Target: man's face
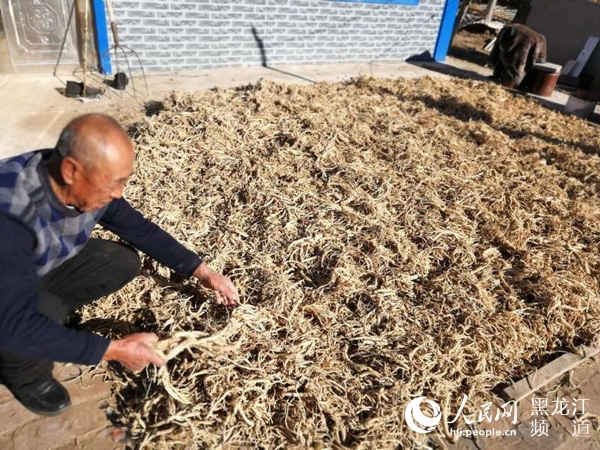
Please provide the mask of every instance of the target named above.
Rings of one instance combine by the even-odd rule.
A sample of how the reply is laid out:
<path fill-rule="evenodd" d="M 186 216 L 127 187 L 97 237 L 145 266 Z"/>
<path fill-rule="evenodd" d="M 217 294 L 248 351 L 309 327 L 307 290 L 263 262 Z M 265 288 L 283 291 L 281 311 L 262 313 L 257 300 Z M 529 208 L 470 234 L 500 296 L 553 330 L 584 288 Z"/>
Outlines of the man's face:
<path fill-rule="evenodd" d="M 87 213 L 101 208 L 114 199 L 119 199 L 122 195 L 126 182 L 133 172 L 133 166 L 134 160 L 133 151 L 118 153 L 120 154 L 112 157 L 108 156 L 88 167 L 84 166 L 80 161 L 74 161 L 77 165 L 76 173 L 73 178 L 73 182 L 70 186 L 70 202 L 78 211 Z"/>

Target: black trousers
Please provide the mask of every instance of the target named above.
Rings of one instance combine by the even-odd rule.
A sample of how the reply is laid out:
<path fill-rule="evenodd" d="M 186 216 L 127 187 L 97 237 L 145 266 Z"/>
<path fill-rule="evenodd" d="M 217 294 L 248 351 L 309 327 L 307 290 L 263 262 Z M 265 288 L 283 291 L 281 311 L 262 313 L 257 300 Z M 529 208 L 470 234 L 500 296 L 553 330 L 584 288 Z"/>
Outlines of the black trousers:
<path fill-rule="evenodd" d="M 134 249 L 124 244 L 100 239 L 90 239 L 81 251 L 74 257 L 66 261 L 40 279 L 38 286 L 40 305 L 40 311 L 52 320 L 64 324 L 69 314 L 74 310 L 120 289 L 139 273 L 140 261 L 138 254 Z M 10 387 L 23 387 L 48 378 L 52 376 L 53 362 L 46 359 L 33 359 L 5 352 L 0 354 L 0 382 Z"/>

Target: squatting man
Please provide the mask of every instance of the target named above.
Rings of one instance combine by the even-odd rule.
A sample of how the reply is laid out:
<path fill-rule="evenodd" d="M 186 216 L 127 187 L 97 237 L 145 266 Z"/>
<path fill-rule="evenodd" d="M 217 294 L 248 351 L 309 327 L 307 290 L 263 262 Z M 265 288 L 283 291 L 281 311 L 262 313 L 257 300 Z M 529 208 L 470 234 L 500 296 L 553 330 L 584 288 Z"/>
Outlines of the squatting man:
<path fill-rule="evenodd" d="M 215 292 L 216 303 L 233 306 L 239 303 L 238 292 L 229 278 L 210 269 L 197 254 L 189 250 L 167 233 L 145 218 L 122 197 L 124 186 L 134 170 L 134 148 L 124 129 L 112 118 L 96 113 L 75 118 L 63 129 L 55 149 L 36 151 L 0 161 L 0 380 L 26 408 L 38 414 L 56 415 L 71 405 L 68 392 L 52 375 L 53 361 L 92 365 L 104 360 L 118 362 L 136 372 L 151 364 L 160 366 L 166 363 L 152 349 L 151 344 L 159 339 L 152 333 L 137 333 L 118 340 L 109 340 L 98 335 L 64 326 L 71 311 L 120 289 L 137 275 L 140 268 L 140 259 L 134 247 L 181 274 L 198 278 L 203 286 Z M 97 222 L 123 239 L 128 244 L 89 237 Z"/>

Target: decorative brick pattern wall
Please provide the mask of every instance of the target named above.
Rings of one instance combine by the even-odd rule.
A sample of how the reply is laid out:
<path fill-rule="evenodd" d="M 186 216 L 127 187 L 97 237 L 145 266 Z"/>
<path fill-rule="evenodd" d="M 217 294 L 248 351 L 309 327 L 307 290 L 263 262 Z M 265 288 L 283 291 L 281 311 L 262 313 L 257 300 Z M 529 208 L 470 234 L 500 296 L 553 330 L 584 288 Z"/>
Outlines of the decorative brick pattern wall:
<path fill-rule="evenodd" d="M 381 60 L 401 61 L 426 51 L 433 53 L 438 33 L 445 0 L 421 0 L 417 6 L 308 0 L 246 0 L 230 1 L 208 0 L 169 0 L 157 1 L 135 0 L 113 0 L 121 43 L 137 51 L 147 71 L 174 71 L 237 66 L 258 66 L 265 60 L 268 65 L 314 63 L 364 62 Z"/>

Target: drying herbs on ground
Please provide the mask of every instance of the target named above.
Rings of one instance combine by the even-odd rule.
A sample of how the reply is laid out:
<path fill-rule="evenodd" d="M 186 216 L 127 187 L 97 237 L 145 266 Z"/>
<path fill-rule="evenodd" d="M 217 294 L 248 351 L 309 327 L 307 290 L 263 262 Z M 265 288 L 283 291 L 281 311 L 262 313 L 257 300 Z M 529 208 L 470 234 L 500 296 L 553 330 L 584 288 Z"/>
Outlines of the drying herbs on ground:
<path fill-rule="evenodd" d="M 151 116 L 142 118 L 130 128 L 137 150 L 137 169 L 125 193 L 130 202 L 190 247 L 198 250 L 214 268 L 229 275 L 240 289 L 244 304 L 234 311 L 211 305 L 208 293 L 189 281 L 173 278 L 166 269 L 148 261 L 142 275 L 123 290 L 83 312 L 85 326 L 115 337 L 131 331 L 154 331 L 177 348 L 166 367 L 137 374 L 114 372 L 117 421 L 127 427 L 139 447 L 152 448 L 412 448 L 428 438 L 409 431 L 403 420 L 404 406 L 418 395 L 437 400 L 447 416 L 458 407 L 465 393 L 475 405 L 490 400 L 493 387 L 522 377 L 556 351 L 592 341 L 600 330 L 599 128 L 580 119 L 554 112 L 490 83 L 426 78 L 415 80 L 356 79 L 350 82 L 292 86 L 264 82 L 240 88 L 188 95 L 174 94 Z"/>

